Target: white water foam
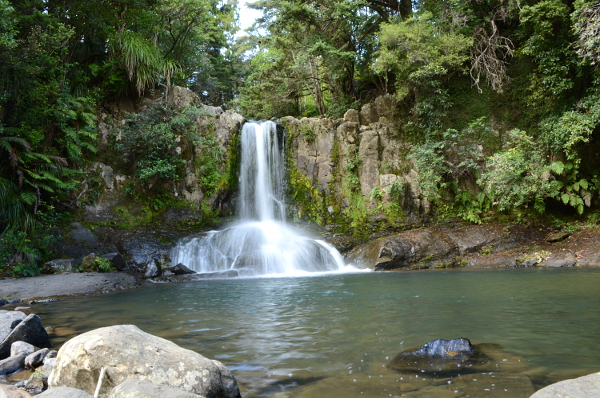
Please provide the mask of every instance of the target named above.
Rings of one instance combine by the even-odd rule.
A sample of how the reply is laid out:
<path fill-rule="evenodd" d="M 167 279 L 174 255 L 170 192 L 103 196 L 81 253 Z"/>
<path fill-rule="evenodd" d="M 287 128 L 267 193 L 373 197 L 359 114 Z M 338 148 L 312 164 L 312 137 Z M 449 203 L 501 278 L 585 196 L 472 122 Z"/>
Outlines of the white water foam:
<path fill-rule="evenodd" d="M 171 259 L 174 264 L 181 263 L 199 273 L 221 272 L 234 270 L 241 276 L 296 276 L 315 275 L 323 273 L 356 271 L 356 269 L 345 265 L 342 256 L 334 247 L 325 241 L 312 239 L 297 228 L 286 223 L 284 186 L 285 163 L 283 139 L 278 136 L 275 123 L 271 122 L 245 123 L 242 132 L 242 145 L 240 179 L 240 209 L 241 221 L 225 229 L 182 239 L 172 251 Z"/>

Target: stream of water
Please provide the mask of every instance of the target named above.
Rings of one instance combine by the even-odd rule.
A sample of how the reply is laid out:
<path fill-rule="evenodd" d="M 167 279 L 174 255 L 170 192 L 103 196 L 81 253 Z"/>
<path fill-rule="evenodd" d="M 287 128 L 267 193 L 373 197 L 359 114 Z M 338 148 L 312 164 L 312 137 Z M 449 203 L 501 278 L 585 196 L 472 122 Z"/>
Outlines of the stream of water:
<path fill-rule="evenodd" d="M 175 284 L 157 284 L 114 294 L 66 299 L 56 303 L 33 305 L 45 324 L 56 328 L 51 337 L 56 347 L 77 334 L 99 327 L 117 324 L 134 324 L 147 332 L 169 339 L 182 346 L 221 361 L 231 369 L 240 384 L 244 397 L 350 398 L 355 397 L 525 397 L 548 383 L 600 371 L 600 291 L 600 269 L 511 269 L 507 270 L 439 270 L 389 273 L 353 273 L 316 276 L 224 279 Z M 493 343 L 502 346 L 495 349 L 501 368 L 453 378 L 392 371 L 385 366 L 397 353 L 439 338 L 450 339 L 466 337 L 474 343 Z"/>

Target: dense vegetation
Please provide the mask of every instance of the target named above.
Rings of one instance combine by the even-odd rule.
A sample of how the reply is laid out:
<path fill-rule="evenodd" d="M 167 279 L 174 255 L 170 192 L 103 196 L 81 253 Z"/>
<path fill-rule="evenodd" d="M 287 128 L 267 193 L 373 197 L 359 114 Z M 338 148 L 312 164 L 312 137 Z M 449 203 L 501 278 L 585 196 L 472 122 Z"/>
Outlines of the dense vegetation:
<path fill-rule="evenodd" d="M 572 209 L 573 214 L 582 214 L 597 203 L 599 188 L 597 155 L 600 113 L 600 3 L 593 0 L 475 0 L 453 1 L 425 0 L 258 0 L 251 5 L 264 13 L 250 33 L 237 39 L 237 0 L 0 0 L 0 234 L 0 262 L 10 258 L 23 264 L 40 255 L 40 249 L 51 244 L 46 235 L 35 232 L 54 226 L 79 207 L 83 171 L 102 146 L 97 131 L 98 109 L 112 101 L 164 92 L 173 84 L 187 86 L 199 94 L 205 103 L 234 108 L 249 118 L 270 118 L 288 115 L 340 117 L 348 108 L 356 108 L 382 94 L 398 99 L 398 136 L 413 143 L 411 160 L 419 172 L 420 188 L 431 201 L 466 219 L 476 222 L 487 211 L 508 211 L 529 207 L 543 213 L 556 209 Z M 169 151 L 150 151 L 139 158 L 141 180 L 154 176 L 178 179 L 178 163 L 152 157 L 172 155 Z M 163 125 L 141 119 L 130 123 L 129 138 L 160 136 Z M 119 148 L 130 156 L 136 149 Z M 152 123 L 146 132 L 140 123 Z M 216 177 L 203 177 L 215 185 Z"/>

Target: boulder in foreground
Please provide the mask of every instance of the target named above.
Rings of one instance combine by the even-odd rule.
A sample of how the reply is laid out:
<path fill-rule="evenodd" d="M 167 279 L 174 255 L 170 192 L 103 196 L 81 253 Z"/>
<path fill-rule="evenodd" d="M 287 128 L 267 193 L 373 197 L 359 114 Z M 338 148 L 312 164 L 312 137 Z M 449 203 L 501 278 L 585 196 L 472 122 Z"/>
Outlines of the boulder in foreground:
<path fill-rule="evenodd" d="M 217 361 L 211 360 L 195 352 L 180 347 L 169 341 L 144 332 L 133 325 L 120 325 L 97 329 L 75 337 L 62 346 L 59 352 L 49 380 L 50 387 L 63 386 L 78 388 L 93 395 L 102 366 L 106 369 L 106 377 L 111 383 L 104 382 L 100 397 L 106 397 L 110 392 L 110 385 L 118 385 L 130 379 L 137 378 L 159 385 L 164 385 L 209 398 L 240 398 L 240 393 L 234 377 L 224 365 Z"/>
<path fill-rule="evenodd" d="M 554 398 L 558 397 L 573 398 L 595 398 L 600 397 L 600 373 L 595 373 L 590 375 L 584 376 L 574 379 L 566 380 L 553 384 L 542 389 L 533 394 L 530 398 Z"/>

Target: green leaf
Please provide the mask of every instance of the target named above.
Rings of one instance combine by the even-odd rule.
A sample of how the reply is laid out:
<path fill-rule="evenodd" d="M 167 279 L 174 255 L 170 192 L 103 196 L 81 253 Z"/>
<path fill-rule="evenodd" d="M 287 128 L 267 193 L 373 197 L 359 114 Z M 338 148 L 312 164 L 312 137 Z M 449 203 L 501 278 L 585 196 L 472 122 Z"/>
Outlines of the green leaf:
<path fill-rule="evenodd" d="M 586 179 L 581 179 L 579 182 L 579 184 L 583 189 L 587 190 L 589 186 L 589 185 Z"/>
<path fill-rule="evenodd" d="M 578 182 L 575 182 L 572 186 L 574 191 L 578 192 L 579 191 L 579 187 L 580 187 Z"/>
<path fill-rule="evenodd" d="M 559 161 L 555 162 L 553 162 L 550 166 L 550 168 L 554 173 L 558 175 L 562 174 L 565 168 L 565 166 L 563 162 Z"/>
<path fill-rule="evenodd" d="M 583 213 L 584 209 L 584 208 L 583 204 L 579 204 L 577 207 L 577 211 L 580 216 Z"/>
<path fill-rule="evenodd" d="M 566 193 L 563 193 L 561 196 L 561 198 L 564 204 L 568 204 L 570 199 L 570 195 Z"/>

